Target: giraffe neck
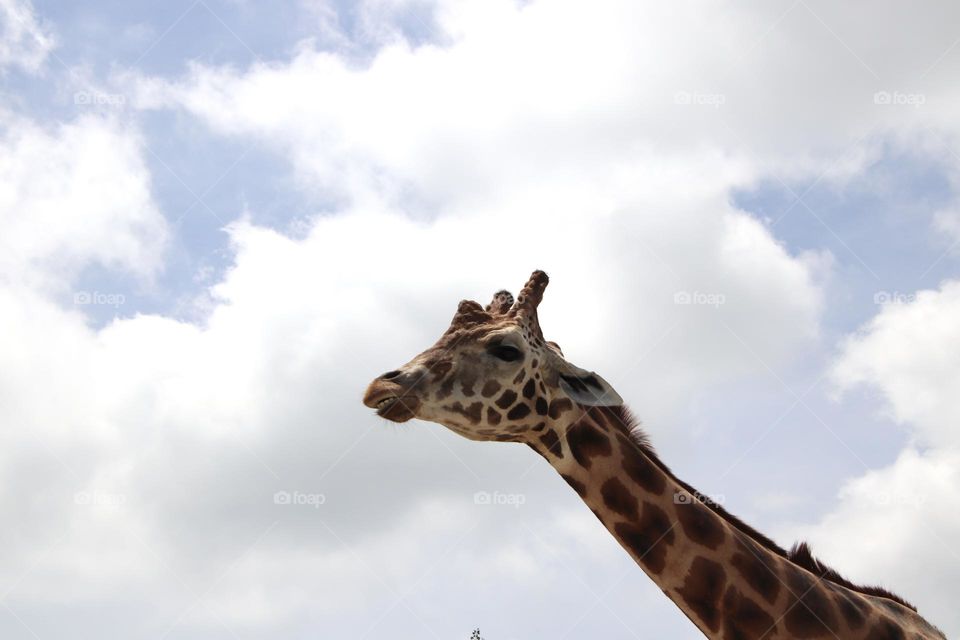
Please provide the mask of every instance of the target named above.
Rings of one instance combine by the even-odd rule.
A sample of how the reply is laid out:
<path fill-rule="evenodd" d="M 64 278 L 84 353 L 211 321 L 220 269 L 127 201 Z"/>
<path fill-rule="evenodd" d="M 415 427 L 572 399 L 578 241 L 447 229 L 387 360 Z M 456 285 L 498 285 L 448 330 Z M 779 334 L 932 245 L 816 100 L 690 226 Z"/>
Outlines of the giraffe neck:
<path fill-rule="evenodd" d="M 892 630 L 921 631 L 920 637 L 943 637 L 924 633 L 932 628 L 912 611 L 892 601 L 855 592 L 817 576 L 791 562 L 783 553 L 765 547 L 766 539 L 744 526 L 738 527 L 694 494 L 689 486 L 676 479 L 654 455 L 632 435 L 628 415 L 623 410 L 595 407 L 581 413 L 573 407 L 568 420 L 555 420 L 530 444 L 558 471 L 641 568 L 708 638 L 858 638 L 889 627 L 892 637 L 900 637 Z"/>

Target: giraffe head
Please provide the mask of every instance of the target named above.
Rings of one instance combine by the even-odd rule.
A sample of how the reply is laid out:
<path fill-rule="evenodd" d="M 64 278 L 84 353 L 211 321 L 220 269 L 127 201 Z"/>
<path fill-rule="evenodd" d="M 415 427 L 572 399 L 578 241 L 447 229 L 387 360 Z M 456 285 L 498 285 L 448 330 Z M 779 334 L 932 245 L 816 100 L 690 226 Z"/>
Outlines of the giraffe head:
<path fill-rule="evenodd" d="M 470 439 L 524 441 L 577 404 L 592 406 L 613 406 L 623 404 L 620 395 L 598 375 L 580 368 L 567 361 L 556 343 L 545 341 L 538 321 L 537 310 L 548 282 L 547 274 L 535 270 L 515 300 L 508 291 L 498 291 L 486 307 L 469 300 L 461 301 L 449 327 L 436 343 L 401 367 L 379 376 L 367 388 L 363 402 L 383 417 L 396 422 L 404 422 L 415 417 L 441 424 Z"/>

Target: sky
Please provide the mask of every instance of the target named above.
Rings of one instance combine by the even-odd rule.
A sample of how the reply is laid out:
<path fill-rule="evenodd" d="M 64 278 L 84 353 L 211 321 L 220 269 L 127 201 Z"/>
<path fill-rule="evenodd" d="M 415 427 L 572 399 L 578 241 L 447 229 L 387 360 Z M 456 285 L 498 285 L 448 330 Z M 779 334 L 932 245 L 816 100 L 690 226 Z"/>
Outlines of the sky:
<path fill-rule="evenodd" d="M 5 638 L 467 638 L 478 627 L 485 639 L 700 637 L 544 461 L 519 444 L 470 442 L 436 425 L 415 421 L 399 426 L 378 419 L 359 402 L 367 382 L 433 344 L 464 297 L 484 302 L 499 288 L 518 290 L 534 268 L 552 276 L 539 316 L 545 332 L 575 364 L 603 374 L 637 415 L 664 461 L 684 479 L 784 546 L 805 538 L 821 558 L 856 582 L 881 584 L 909 600 L 950 636 L 960 634 L 956 584 L 960 582 L 960 352 L 960 9 L 956 4 L 785 2 L 695 2 L 451 0 L 87 2 L 0 0 L 0 558 L 0 634 Z M 510 498 L 484 505 L 477 492 Z"/>

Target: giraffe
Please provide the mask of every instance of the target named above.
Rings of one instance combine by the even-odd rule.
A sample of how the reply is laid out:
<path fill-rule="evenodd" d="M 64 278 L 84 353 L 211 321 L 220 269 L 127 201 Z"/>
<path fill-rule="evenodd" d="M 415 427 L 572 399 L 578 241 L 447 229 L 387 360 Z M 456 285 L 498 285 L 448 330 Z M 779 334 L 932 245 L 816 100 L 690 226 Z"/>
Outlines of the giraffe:
<path fill-rule="evenodd" d="M 735 639 L 828 638 L 873 640 L 946 638 L 907 602 L 882 588 L 857 586 L 817 560 L 803 542 L 786 551 L 675 476 L 659 458 L 617 392 L 600 376 L 568 362 L 557 344 L 544 339 L 536 312 L 549 279 L 543 271 L 535 271 L 516 298 L 501 289 L 486 307 L 468 299 L 460 302 L 449 328 L 434 345 L 398 369 L 387 372 L 370 383 L 362 401 L 382 417 L 398 423 L 417 418 L 441 424 L 471 440 L 524 443 L 544 458 L 579 496 L 637 564 L 707 638 Z"/>

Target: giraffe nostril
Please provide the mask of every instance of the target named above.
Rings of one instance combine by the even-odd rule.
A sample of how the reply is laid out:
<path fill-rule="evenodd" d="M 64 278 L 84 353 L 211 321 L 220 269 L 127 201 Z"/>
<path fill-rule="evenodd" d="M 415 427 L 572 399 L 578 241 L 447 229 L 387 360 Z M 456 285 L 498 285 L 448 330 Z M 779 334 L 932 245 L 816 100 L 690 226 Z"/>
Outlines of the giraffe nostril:
<path fill-rule="evenodd" d="M 402 372 L 399 370 L 395 370 L 384 373 L 379 378 L 386 380 L 390 380 L 400 376 Z"/>

